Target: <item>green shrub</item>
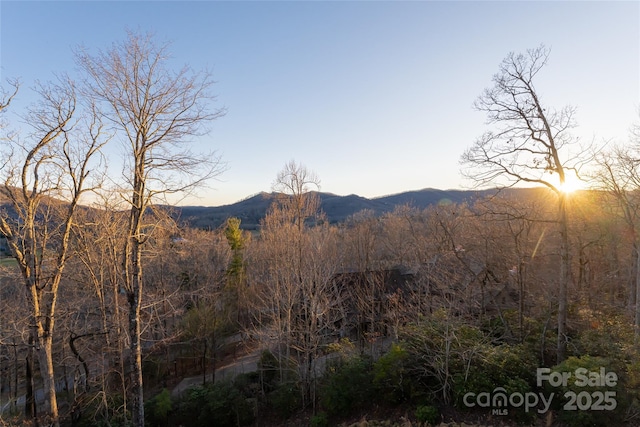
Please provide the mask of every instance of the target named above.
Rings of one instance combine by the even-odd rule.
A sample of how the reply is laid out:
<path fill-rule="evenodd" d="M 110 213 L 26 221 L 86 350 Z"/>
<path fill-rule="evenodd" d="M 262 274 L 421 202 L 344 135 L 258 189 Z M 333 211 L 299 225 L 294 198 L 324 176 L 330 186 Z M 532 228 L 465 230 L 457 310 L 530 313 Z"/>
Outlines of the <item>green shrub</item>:
<path fill-rule="evenodd" d="M 243 373 L 237 375 L 233 381 L 233 386 L 237 389 L 247 398 L 257 398 L 260 393 L 260 377 L 259 373 L 254 371 L 255 372 Z"/>
<path fill-rule="evenodd" d="M 408 391 L 412 399 L 440 400 L 447 405 L 452 402 L 461 408 L 466 408 L 463 397 L 468 393 L 491 393 L 498 388 L 504 389 L 507 394 L 531 392 L 535 383 L 536 368 L 538 364 L 534 354 L 528 344 L 508 344 L 507 329 L 499 330 L 506 322 L 493 325 L 489 324 L 484 330 L 476 326 L 464 323 L 464 319 L 458 318 L 445 311 L 441 310 L 434 313 L 428 320 L 409 325 L 401 331 L 402 349 L 406 351 L 406 356 L 401 365 L 403 370 L 395 371 L 403 375 L 403 386 L 405 381 L 404 372 L 412 379 L 408 389 L 404 388 L 404 394 Z M 509 416 L 519 421 L 530 422 L 536 416 L 536 411 L 526 411 L 524 407 L 509 408 Z"/>
<path fill-rule="evenodd" d="M 624 380 L 625 396 L 629 406 L 628 411 L 629 414 L 640 414 L 640 358 L 636 357 L 634 361 L 625 365 Z"/>
<path fill-rule="evenodd" d="M 327 344 L 325 348 L 325 354 L 338 353 L 343 360 L 345 360 L 353 356 L 356 352 L 356 347 L 354 343 L 348 338 L 342 338 L 337 342 Z"/>
<path fill-rule="evenodd" d="M 497 387 L 504 387 L 508 393 L 518 392 L 525 393 L 531 390 L 531 386 L 535 383 L 536 363 L 532 356 L 520 345 L 511 346 L 505 345 L 494 346 L 490 344 L 486 344 L 477 348 L 477 352 L 474 357 L 470 358 L 466 369 L 453 372 L 454 384 L 454 395 L 456 402 L 461 403 L 463 396 L 468 392 L 478 393 L 491 391 Z"/>
<path fill-rule="evenodd" d="M 310 422 L 310 426 L 313 427 L 328 427 L 329 423 L 327 415 L 325 412 L 319 412 L 319 413 L 311 417 Z"/>
<path fill-rule="evenodd" d="M 278 385 L 268 396 L 268 400 L 271 406 L 276 412 L 280 416 L 284 418 L 289 418 L 294 412 L 302 407 L 301 394 L 300 389 L 296 383 L 291 382 Z"/>
<path fill-rule="evenodd" d="M 637 355 L 633 354 L 634 342 L 634 335 L 633 326 L 627 321 L 618 317 L 604 313 L 597 313 L 599 315 L 597 319 L 592 319 L 584 313 L 583 316 L 587 317 L 584 322 L 590 321 L 590 327 L 579 332 L 568 349 L 573 351 L 573 356 L 579 357 L 585 355 L 607 358 L 610 362 L 611 368 L 619 371 L 623 371 L 624 361 L 634 360 Z M 596 316 L 595 313 L 590 313 L 591 316 Z"/>
<path fill-rule="evenodd" d="M 172 403 L 169 391 L 163 388 L 162 392 L 157 395 L 145 403 L 145 420 L 146 424 L 152 427 L 159 427 L 168 425 L 168 419 L 169 415 L 172 410 Z"/>
<path fill-rule="evenodd" d="M 180 401 L 178 414 L 181 422 L 194 427 L 215 425 L 222 427 L 229 426 L 248 425 L 253 421 L 254 417 L 253 407 L 241 392 L 229 382 L 218 382 L 189 389 L 186 397 Z"/>
<path fill-rule="evenodd" d="M 407 374 L 406 364 L 408 357 L 407 351 L 398 344 L 392 344 L 390 350 L 377 361 L 373 364 L 373 383 L 385 400 L 395 403 L 399 403 L 406 400 L 411 397 L 411 376 Z"/>
<path fill-rule="evenodd" d="M 546 380 L 544 386 L 546 394 L 555 393 L 554 408 L 559 411 L 559 419 L 568 425 L 575 426 L 605 426 L 621 424 L 624 419 L 628 405 L 625 389 L 622 378 L 618 377 L 615 386 L 600 385 L 600 369 L 604 368 L 606 372 L 613 372 L 617 375 L 621 373 L 612 368 L 618 362 L 612 362 L 607 358 L 585 355 L 581 357 L 570 357 L 560 364 L 553 367 L 550 372 L 562 375 L 569 375 L 565 383 L 555 386 Z M 579 367 L 585 369 L 580 373 L 581 377 L 591 378 L 595 379 L 595 385 L 584 384 L 583 378 L 578 378 L 576 371 Z M 602 398 L 598 395 L 606 393 L 616 393 Z M 592 405 L 603 407 L 599 409 Z"/>
<path fill-rule="evenodd" d="M 96 398 L 95 394 L 86 396 L 87 400 L 82 399 L 79 414 L 80 418 L 72 424 L 77 427 L 127 427 L 130 425 L 131 415 L 129 411 L 124 412 L 124 401 L 122 393 L 106 393 L 103 398 Z M 15 425 L 10 423 L 9 425 Z"/>
<path fill-rule="evenodd" d="M 423 423 L 427 423 L 431 425 L 435 425 L 439 419 L 439 412 L 437 408 L 433 406 L 427 405 L 421 405 L 416 408 L 414 415 L 415 414 L 417 420 Z"/>
<path fill-rule="evenodd" d="M 329 366 L 322 380 L 322 384 L 320 388 L 320 401 L 324 409 L 331 415 L 347 415 L 354 409 L 361 406 L 366 403 L 371 401 L 374 395 L 372 367 L 370 359 L 362 357 L 356 357 L 345 362 Z"/>
<path fill-rule="evenodd" d="M 476 356 L 469 360 L 468 369 L 463 371 L 458 370 L 453 374 L 454 384 L 453 388 L 455 400 L 458 406 L 464 408 L 463 398 L 467 392 L 480 393 L 491 393 L 498 388 L 502 388 L 507 396 L 517 393 L 524 395 L 532 391 L 535 384 L 535 378 L 537 366 L 534 359 L 523 345 L 509 345 L 505 344 L 496 346 L 490 344 L 486 344 L 478 347 Z M 509 417 L 521 422 L 530 423 L 535 419 L 536 411 L 528 409 L 524 406 L 508 408 Z"/>
<path fill-rule="evenodd" d="M 414 383 L 419 389 L 413 392 L 414 396 L 421 393 L 434 398 L 441 398 L 447 402 L 451 399 L 453 391 L 451 379 L 456 373 L 460 373 L 462 378 L 466 378 L 466 372 L 482 346 L 486 346 L 488 341 L 480 329 L 463 323 L 460 319 L 453 317 L 444 310 L 438 310 L 432 314 L 431 319 L 409 325 L 401 330 L 401 335 L 402 348 L 407 350 L 407 358 L 405 366 Z"/>

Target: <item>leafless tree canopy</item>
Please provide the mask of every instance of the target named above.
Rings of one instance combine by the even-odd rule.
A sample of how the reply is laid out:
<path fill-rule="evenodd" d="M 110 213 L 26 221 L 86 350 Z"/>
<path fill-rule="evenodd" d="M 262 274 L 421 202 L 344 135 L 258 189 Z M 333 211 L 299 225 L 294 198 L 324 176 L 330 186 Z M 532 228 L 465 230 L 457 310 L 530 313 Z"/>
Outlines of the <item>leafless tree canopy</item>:
<path fill-rule="evenodd" d="M 116 133 L 125 143 L 125 159 L 129 166 L 125 171 L 123 196 L 130 205 L 127 235 L 122 251 L 124 270 L 122 274 L 129 307 L 129 329 L 130 345 L 132 422 L 137 426 L 144 427 L 144 403 L 143 390 L 140 310 L 142 305 L 144 276 L 142 250 L 148 239 L 151 225 L 145 222 L 145 213 L 158 197 L 190 190 L 221 171 L 219 157 L 192 154 L 189 145 L 193 138 L 204 135 L 207 125 L 224 114 L 224 109 L 211 109 L 214 98 L 209 92 L 213 83 L 209 72 L 196 73 L 186 66 L 175 73 L 170 66 L 167 45 L 157 45 L 150 35 L 144 36 L 129 32 L 126 41 L 115 44 L 108 50 L 93 56 L 83 50 L 77 51 L 77 62 L 87 75 L 86 94 L 98 104 L 98 112 L 112 123 Z"/>
<path fill-rule="evenodd" d="M 562 189 L 569 171 L 578 174 L 581 164 L 586 161 L 584 155 L 573 156 L 568 150 L 577 142 L 571 136 L 570 131 L 575 125 L 574 118 L 575 108 L 567 107 L 557 110 L 543 103 L 533 82 L 547 62 L 550 50 L 542 46 L 522 54 L 510 53 L 502 62 L 497 73 L 493 78 L 493 86 L 485 90 L 475 103 L 476 109 L 487 114 L 487 123 L 492 129 L 483 134 L 462 156 L 463 174 L 474 181 L 478 187 L 490 184 L 501 186 L 512 186 L 522 182 L 544 186 L 557 193 L 558 211 L 558 233 L 561 239 L 559 255 L 560 269 L 558 284 L 558 341 L 557 358 L 559 363 L 565 358 L 567 341 L 567 293 L 571 278 L 568 228 L 569 224 L 566 197 Z"/>
<path fill-rule="evenodd" d="M 25 118 L 30 130 L 26 134 L 10 133 L 6 140 L 9 154 L 0 172 L 2 179 L 0 193 L 15 214 L 11 217 L 4 208 L 0 212 L 0 235 L 5 237 L 21 272 L 26 293 L 30 319 L 30 340 L 35 348 L 29 353 L 28 361 L 37 356 L 42 377 L 49 415 L 54 426 L 59 424 L 53 360 L 53 343 L 59 288 L 70 251 L 70 237 L 81 195 L 90 189 L 86 186 L 93 160 L 108 139 L 103 133 L 101 124 L 95 117 L 87 120 L 79 119 L 77 94 L 74 82 L 67 78 L 60 78 L 57 83 L 38 84 L 36 91 L 39 101 L 30 108 Z M 2 103 L 2 108 L 6 107 L 15 93 Z M 35 417 L 35 406 L 30 415 Z"/>
<path fill-rule="evenodd" d="M 309 170 L 306 166 L 299 164 L 296 161 L 290 160 L 277 175 L 277 177 L 272 187 L 274 191 L 290 195 L 301 195 L 315 190 L 316 191 L 320 189 L 320 180 L 314 171 Z"/>
<path fill-rule="evenodd" d="M 282 219 L 296 224 L 300 232 L 306 220 L 319 215 L 320 203 L 318 195 L 314 191 L 320 190 L 320 180 L 316 174 L 303 165 L 291 159 L 277 175 L 277 177 L 272 186 L 273 191 L 277 192 L 277 203 L 272 206 L 273 215 L 277 213 L 274 211 L 280 209 L 280 215 L 283 215 Z"/>
<path fill-rule="evenodd" d="M 474 104 L 474 108 L 487 114 L 487 123 L 493 129 L 484 133 L 462 156 L 463 174 L 474 181 L 478 186 L 493 185 L 514 185 L 522 182 L 543 185 L 557 192 L 559 183 L 565 182 L 567 172 L 572 171 L 577 174 L 585 156 L 572 156 L 569 150 L 578 143 L 570 132 L 576 125 L 574 118 L 576 108 L 567 106 L 557 110 L 543 103 L 534 81 L 547 62 L 550 51 L 544 45 L 523 54 L 511 53 L 500 63 L 499 72 L 493 76 L 493 86 L 486 89 Z"/>
<path fill-rule="evenodd" d="M 603 204 L 616 207 L 612 210 L 621 217 L 626 225 L 627 233 L 631 238 L 630 247 L 635 258 L 631 262 L 632 280 L 629 281 L 628 296 L 628 304 L 635 312 L 635 337 L 636 341 L 640 339 L 640 234 L 638 227 L 640 215 L 640 125 L 637 121 L 630 129 L 629 144 L 616 146 L 607 151 L 598 154 L 596 158 L 597 168 L 592 176 L 595 187 L 602 191 Z"/>
<path fill-rule="evenodd" d="M 175 72 L 170 66 L 169 45 L 158 45 L 151 34 L 141 35 L 129 31 L 126 41 L 114 44 L 109 50 L 92 55 L 86 50 L 77 50 L 77 61 L 88 77 L 87 93 L 103 105 L 100 111 L 112 124 L 122 139 L 130 155 L 124 156 L 130 167 L 125 174 L 125 180 L 132 186 L 136 178 L 144 180 L 148 198 L 163 194 L 186 191 L 223 171 L 223 164 L 215 153 L 196 153 L 189 147 L 194 138 L 205 136 L 212 121 L 223 116 L 226 112 L 224 108 L 213 108 L 216 98 L 211 92 L 214 82 L 210 73 L 205 71 L 197 72 L 186 66 Z M 144 159 L 143 165 L 133 164 L 134 159 Z M 144 165 L 144 173 L 139 169 Z"/>

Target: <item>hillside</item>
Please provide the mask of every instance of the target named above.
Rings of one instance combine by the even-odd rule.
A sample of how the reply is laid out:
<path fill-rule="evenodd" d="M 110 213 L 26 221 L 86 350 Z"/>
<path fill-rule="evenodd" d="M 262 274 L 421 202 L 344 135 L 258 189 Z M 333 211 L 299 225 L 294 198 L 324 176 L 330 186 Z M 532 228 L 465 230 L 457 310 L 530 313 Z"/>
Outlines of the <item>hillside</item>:
<path fill-rule="evenodd" d="M 317 193 L 321 203 L 321 209 L 332 224 L 343 222 L 356 213 L 366 210 L 377 216 L 393 211 L 396 207 L 406 205 L 420 209 L 439 204 L 456 203 L 471 203 L 475 200 L 497 193 L 495 189 L 485 190 L 443 190 L 428 188 L 420 190 L 410 191 L 374 198 L 367 198 L 353 194 L 344 196 L 323 192 Z M 173 217 L 187 226 L 202 229 L 214 229 L 223 225 L 228 218 L 235 217 L 240 218 L 242 228 L 248 230 L 256 230 L 276 197 L 276 193 L 261 192 L 229 205 L 208 207 L 204 206 L 165 206 Z M 512 188 L 503 190 L 503 194 L 522 200 L 538 198 L 549 193 L 544 188 Z M 11 217 L 15 217 L 15 212 L 7 200 L 0 195 L 0 209 Z M 92 209 L 87 206 L 83 209 Z"/>
<path fill-rule="evenodd" d="M 494 194 L 497 190 L 441 190 L 429 188 L 421 190 L 411 191 L 370 199 L 353 194 L 344 196 L 320 192 L 321 208 L 331 223 L 343 222 L 352 215 L 363 210 L 369 210 L 375 215 L 381 215 L 394 210 L 397 206 L 408 205 L 422 209 L 438 204 L 471 202 L 480 197 Z M 256 229 L 275 197 L 274 193 L 263 192 L 244 199 L 236 203 L 217 207 L 187 206 L 173 208 L 177 217 L 189 226 L 206 229 L 213 229 L 221 226 L 230 217 L 236 217 L 242 220 L 242 229 Z M 529 198 L 546 190 L 526 188 L 504 190 L 518 198 Z"/>

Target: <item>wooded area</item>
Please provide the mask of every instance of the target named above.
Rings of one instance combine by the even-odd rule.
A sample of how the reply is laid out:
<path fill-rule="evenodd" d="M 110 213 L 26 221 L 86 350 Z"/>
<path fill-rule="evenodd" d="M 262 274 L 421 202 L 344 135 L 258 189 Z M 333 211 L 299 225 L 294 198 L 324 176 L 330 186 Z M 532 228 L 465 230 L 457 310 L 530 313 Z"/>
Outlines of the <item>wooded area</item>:
<path fill-rule="evenodd" d="M 545 106 L 533 83 L 550 53 L 543 47 L 508 56 L 475 107 L 488 115 L 490 129 L 462 156 L 463 172 L 481 186 L 529 183 L 540 187 L 524 198 L 507 190 L 463 204 L 444 203 L 421 210 L 405 204 L 382 216 L 363 211 L 338 224 L 330 224 L 322 214 L 316 192 L 321 180 L 304 165 L 290 160 L 276 176 L 272 190 L 278 194 L 258 230 L 246 231 L 236 217 L 214 231 L 191 228 L 175 220 L 166 202 L 168 196 L 187 191 L 224 170 L 218 155 L 192 153 L 188 142 L 226 112 L 213 106 L 211 75 L 186 68 L 176 71 L 167 66 L 167 46 L 157 46 L 152 37 L 129 33 L 127 40 L 95 55 L 78 50 L 77 63 L 85 78 L 80 83 L 64 77 L 36 88 L 40 101 L 26 112 L 28 131 L 3 121 L 0 213 L 0 425 L 250 425 L 261 419 L 282 421 L 303 410 L 310 414 L 309 424 L 322 426 L 374 405 L 410 408 L 412 419 L 435 424 L 445 411 L 531 424 L 542 414 L 518 404 L 501 414 L 467 404 L 469 393 L 492 393 L 499 387 L 505 395 L 550 392 L 539 384 L 538 368 L 547 367 L 555 373 L 604 370 L 616 373 L 615 405 L 607 410 L 566 411 L 566 393 L 577 389 L 564 383 L 550 409 L 558 421 L 573 425 L 639 422 L 640 250 L 637 227 L 640 199 L 640 132 L 631 133 L 628 145 L 597 154 L 581 146 L 581 157 L 571 156 L 574 109 Z M 120 143 L 123 147 L 123 177 L 107 176 L 103 148 Z M 256 369 L 226 378 L 216 378 L 217 369 L 253 353 Z M 569 173 L 589 181 L 592 189 L 568 193 L 563 187 Z M 21 83 L 8 81 L 0 105 L 2 113 L 8 111 Z M 185 377 L 202 376 L 202 385 L 178 394 L 170 393 Z"/>

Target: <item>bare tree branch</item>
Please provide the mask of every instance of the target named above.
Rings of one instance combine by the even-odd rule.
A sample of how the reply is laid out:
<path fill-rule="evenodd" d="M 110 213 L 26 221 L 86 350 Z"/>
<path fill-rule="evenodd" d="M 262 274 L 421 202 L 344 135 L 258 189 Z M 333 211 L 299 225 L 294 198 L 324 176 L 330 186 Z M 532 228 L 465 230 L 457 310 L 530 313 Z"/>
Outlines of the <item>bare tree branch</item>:
<path fill-rule="evenodd" d="M 87 76 L 86 93 L 100 106 L 101 115 L 113 125 L 117 137 L 125 143 L 128 166 L 124 171 L 123 181 L 127 188 L 125 199 L 130 205 L 127 236 L 123 250 L 123 287 L 126 291 L 129 304 L 129 324 L 132 382 L 132 407 L 133 425 L 140 427 L 144 426 L 144 407 L 142 377 L 140 310 L 142 305 L 142 289 L 143 279 L 142 250 L 147 240 L 145 218 L 146 211 L 156 200 L 170 194 L 188 191 L 222 172 L 224 167 L 215 152 L 204 156 L 192 153 L 189 147 L 191 139 L 205 134 L 207 125 L 225 114 L 225 108 L 212 109 L 211 105 L 215 98 L 209 91 L 214 83 L 209 72 L 194 72 L 188 66 L 174 72 L 168 65 L 168 45 L 158 45 L 150 34 L 140 35 L 130 31 L 123 42 L 116 43 L 108 50 L 92 55 L 82 49 L 76 52 L 77 62 Z"/>
<path fill-rule="evenodd" d="M 461 156 L 462 173 L 479 187 L 490 185 L 501 187 L 514 186 L 520 183 L 536 184 L 548 188 L 558 196 L 558 223 L 561 240 L 560 257 L 560 269 L 558 289 L 558 341 L 557 356 L 558 362 L 564 360 L 566 351 L 567 291 L 570 280 L 570 259 L 566 194 L 562 191 L 569 171 L 574 171 L 577 177 L 582 164 L 589 160 L 582 156 L 572 156 L 568 149 L 577 143 L 569 131 L 576 126 L 574 118 L 575 107 L 565 107 L 558 110 L 544 105 L 534 84 L 535 78 L 547 63 L 550 51 L 544 45 L 523 54 L 510 53 L 501 63 L 498 73 L 493 76 L 493 86 L 485 90 L 475 103 L 475 108 L 487 115 L 487 124 L 496 129 L 485 133 Z"/>

